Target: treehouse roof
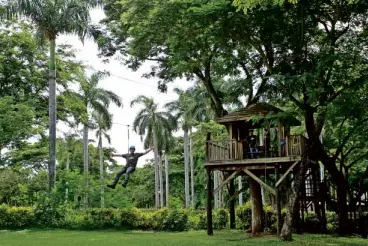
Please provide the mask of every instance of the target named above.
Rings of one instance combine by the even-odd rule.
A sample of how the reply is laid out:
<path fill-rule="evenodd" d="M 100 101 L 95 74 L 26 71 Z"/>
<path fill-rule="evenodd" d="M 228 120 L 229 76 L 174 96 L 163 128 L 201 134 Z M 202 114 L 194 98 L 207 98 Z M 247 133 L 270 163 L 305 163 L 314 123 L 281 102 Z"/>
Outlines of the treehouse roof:
<path fill-rule="evenodd" d="M 285 125 L 292 126 L 297 126 L 301 125 L 301 122 L 291 115 L 280 109 L 272 105 L 262 102 L 260 103 L 256 103 L 237 111 L 228 114 L 224 116 L 217 119 L 217 122 L 221 124 L 227 124 L 229 123 L 243 121 L 251 123 L 253 125 L 252 121 L 279 120 Z"/>

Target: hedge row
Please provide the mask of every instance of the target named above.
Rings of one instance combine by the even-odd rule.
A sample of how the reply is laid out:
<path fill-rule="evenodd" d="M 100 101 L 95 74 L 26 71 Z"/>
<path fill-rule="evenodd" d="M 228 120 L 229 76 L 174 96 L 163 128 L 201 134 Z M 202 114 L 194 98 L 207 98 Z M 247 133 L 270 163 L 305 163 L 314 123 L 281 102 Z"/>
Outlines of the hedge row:
<path fill-rule="evenodd" d="M 49 206 L 42 206 L 34 208 L 24 207 L 11 207 L 4 205 L 0 205 L 0 229 L 15 229 L 37 227 L 75 229 L 96 229 L 109 228 L 175 231 L 194 230 L 199 230 L 206 229 L 207 223 L 206 211 L 196 211 L 180 209 L 169 209 L 165 208 L 158 210 L 154 210 L 148 211 L 135 208 L 129 209 L 100 209 L 78 210 L 69 209 L 64 207 L 60 208 L 56 208 Z M 251 225 L 251 209 L 250 202 L 242 206 L 236 208 L 236 229 L 248 229 Z M 229 227 L 229 214 L 227 210 L 223 209 L 213 211 L 213 225 L 215 229 L 225 229 Z M 268 230 L 274 232 L 276 229 L 276 217 L 274 212 L 270 206 L 264 206 L 265 214 L 264 225 Z M 328 220 L 330 230 L 334 229 L 336 219 L 332 214 Z M 315 220 L 314 216 L 307 217 L 308 226 L 313 227 Z M 285 210 L 282 214 L 285 215 Z"/>

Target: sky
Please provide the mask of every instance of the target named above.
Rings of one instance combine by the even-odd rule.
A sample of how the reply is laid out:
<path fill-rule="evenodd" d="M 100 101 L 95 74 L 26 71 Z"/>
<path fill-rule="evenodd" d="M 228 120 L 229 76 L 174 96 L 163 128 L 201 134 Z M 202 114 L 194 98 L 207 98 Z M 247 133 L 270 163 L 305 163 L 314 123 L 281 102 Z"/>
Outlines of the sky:
<path fill-rule="evenodd" d="M 150 63 L 145 63 L 140 70 L 135 72 L 128 68 L 123 66 L 118 60 L 112 60 L 107 64 L 102 62 L 102 59 L 98 58 L 98 49 L 96 44 L 91 40 L 86 40 L 83 45 L 77 36 L 65 35 L 57 38 L 57 44 L 62 44 L 66 43 L 72 45 L 77 51 L 76 55 L 78 60 L 82 61 L 96 70 L 104 71 L 105 70 L 110 72 L 111 76 L 104 79 L 100 82 L 100 87 L 114 92 L 122 98 L 123 104 L 123 108 L 119 108 L 112 104 L 109 109 L 113 116 L 113 126 L 110 131 L 111 141 L 111 145 L 104 141 L 104 146 L 112 147 L 116 149 L 118 153 L 126 153 L 128 149 L 128 127 L 125 125 L 131 125 L 140 108 L 137 106 L 130 108 L 130 102 L 139 95 L 144 95 L 149 97 L 153 97 L 156 102 L 162 107 L 167 102 L 177 99 L 176 94 L 172 91 L 176 87 L 186 89 L 192 84 L 185 80 L 179 80 L 169 84 L 167 93 L 160 93 L 157 89 L 157 79 L 150 79 L 142 78 L 143 73 L 149 71 Z M 130 136 L 129 145 L 135 145 L 137 153 L 145 151 L 140 137 L 133 130 L 130 126 Z M 91 11 L 91 18 L 93 23 L 98 23 L 104 16 L 103 10 L 98 9 Z M 153 159 L 153 151 L 140 159 L 138 163 L 138 167 L 143 165 L 147 159 Z M 58 136 L 62 136 L 62 132 L 67 132 L 68 128 L 61 123 L 58 126 L 59 131 Z M 121 158 L 116 158 L 119 164 L 125 164 L 125 160 Z M 95 139 L 95 135 L 91 131 L 90 138 Z M 179 131 L 175 135 L 181 134 Z"/>

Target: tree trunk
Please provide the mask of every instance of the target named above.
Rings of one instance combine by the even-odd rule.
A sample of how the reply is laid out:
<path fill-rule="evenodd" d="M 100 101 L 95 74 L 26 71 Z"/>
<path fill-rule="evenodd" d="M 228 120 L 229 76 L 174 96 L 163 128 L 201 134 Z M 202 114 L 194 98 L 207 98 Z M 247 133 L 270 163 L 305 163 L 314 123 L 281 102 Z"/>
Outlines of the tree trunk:
<path fill-rule="evenodd" d="M 153 133 L 154 151 L 154 160 L 155 178 L 155 204 L 156 208 L 159 208 L 160 203 L 159 200 L 159 190 L 158 192 L 159 187 L 158 166 L 158 143 L 156 130 L 154 125 L 153 129 Z"/>
<path fill-rule="evenodd" d="M 348 184 L 341 170 L 339 171 L 336 165 L 336 159 L 332 158 L 328 154 L 325 150 L 320 140 L 320 133 L 317 131 L 314 120 L 314 113 L 315 113 L 312 109 L 308 109 L 305 114 L 305 123 L 308 135 L 308 145 L 310 150 L 308 153 L 312 156 L 316 156 L 323 164 L 325 168 L 331 176 L 331 179 L 337 188 L 337 199 L 338 207 L 339 221 L 338 222 L 339 226 L 338 230 L 339 234 L 345 234 L 348 228 L 348 219 L 347 198 Z"/>
<path fill-rule="evenodd" d="M 242 176 L 239 176 L 238 179 L 238 190 L 242 189 Z M 243 193 L 241 193 L 243 192 L 239 193 L 239 206 L 242 206 L 243 204 Z"/>
<path fill-rule="evenodd" d="M 84 205 L 86 209 L 88 205 L 88 188 L 89 184 L 88 184 L 89 166 L 89 162 L 88 143 L 88 126 L 86 125 L 84 125 L 83 132 L 83 139 L 84 157 L 84 178 L 85 188 L 84 201 Z"/>
<path fill-rule="evenodd" d="M 165 179 L 166 183 L 165 181 L 166 190 L 165 194 L 166 198 L 166 207 L 169 207 L 169 168 L 168 157 L 166 153 L 165 155 Z"/>
<path fill-rule="evenodd" d="M 258 233 L 262 231 L 262 224 L 263 208 L 260 184 L 256 182 L 253 178 L 249 177 L 250 195 L 251 195 L 252 205 L 252 233 Z"/>
<path fill-rule="evenodd" d="M 53 187 L 54 188 L 56 176 L 56 59 L 55 54 L 56 46 L 56 42 L 55 38 L 50 40 L 49 75 L 49 142 L 49 164 L 48 168 L 49 176 L 49 193 Z"/>
<path fill-rule="evenodd" d="M 348 223 L 348 216 L 347 197 L 347 184 L 344 183 L 346 182 L 341 182 L 337 187 L 337 199 L 338 219 L 338 233 L 341 235 L 346 235 L 350 230 Z"/>
<path fill-rule="evenodd" d="M 193 140 L 191 136 L 190 138 L 190 160 L 191 178 L 191 203 L 193 210 L 195 207 L 195 198 L 194 181 L 194 164 L 193 147 Z"/>
<path fill-rule="evenodd" d="M 159 181 L 160 191 L 160 207 L 163 208 L 164 206 L 164 200 L 163 183 L 162 166 L 162 155 L 160 155 L 159 158 L 158 169 L 159 173 L 159 177 L 160 183 Z"/>
<path fill-rule="evenodd" d="M 103 156 L 102 139 L 102 138 L 100 133 L 99 140 L 99 146 L 100 164 L 100 181 L 101 203 L 101 208 L 104 208 L 104 171 Z"/>
<path fill-rule="evenodd" d="M 186 129 L 184 129 L 184 158 L 185 176 L 185 208 L 188 208 L 189 206 L 189 165 L 188 144 L 188 130 Z"/>
<path fill-rule="evenodd" d="M 297 197 L 299 193 L 300 189 L 302 185 L 305 181 L 305 176 L 306 168 L 307 164 L 306 161 L 302 161 L 294 179 L 294 184 L 291 188 L 290 190 L 291 190 L 289 197 L 289 201 L 287 207 L 287 212 L 284 221 L 283 226 L 281 230 L 280 237 L 281 240 L 288 241 L 292 240 L 292 229 L 295 206 L 297 206 Z"/>
<path fill-rule="evenodd" d="M 69 172 L 70 164 L 70 158 L 69 145 L 67 148 L 67 154 L 66 169 L 66 174 L 70 173 Z M 67 191 L 69 191 L 68 187 L 69 188 L 68 186 L 69 184 L 67 180 L 66 183 L 65 198 L 65 202 L 69 201 L 68 200 L 69 192 Z M 68 180 L 68 177 L 67 178 Z"/>

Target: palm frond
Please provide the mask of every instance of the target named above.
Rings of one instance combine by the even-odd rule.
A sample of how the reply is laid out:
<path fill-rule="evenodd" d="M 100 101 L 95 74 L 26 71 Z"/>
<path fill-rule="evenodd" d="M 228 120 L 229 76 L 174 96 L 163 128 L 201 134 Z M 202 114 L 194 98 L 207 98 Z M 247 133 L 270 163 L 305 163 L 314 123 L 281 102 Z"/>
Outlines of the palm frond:
<path fill-rule="evenodd" d="M 121 98 L 116 94 L 114 92 L 107 90 L 105 90 L 104 93 L 107 98 L 119 107 L 122 107 L 123 105 Z"/>

